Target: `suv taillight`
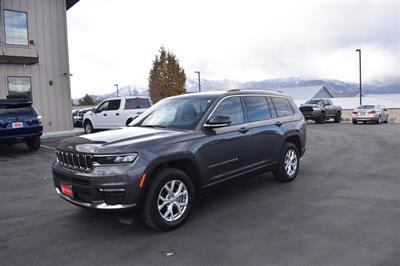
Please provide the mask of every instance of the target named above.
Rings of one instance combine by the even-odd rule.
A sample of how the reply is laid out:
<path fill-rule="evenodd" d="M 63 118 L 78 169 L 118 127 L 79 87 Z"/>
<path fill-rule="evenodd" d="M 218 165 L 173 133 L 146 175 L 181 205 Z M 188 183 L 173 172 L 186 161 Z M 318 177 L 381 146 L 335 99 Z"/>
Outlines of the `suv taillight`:
<path fill-rule="evenodd" d="M 356 111 L 352 111 L 352 114 L 357 115 L 359 113 Z"/>
<path fill-rule="evenodd" d="M 369 114 L 373 114 L 377 112 L 374 110 L 372 110 L 367 113 Z"/>
<path fill-rule="evenodd" d="M 42 124 L 42 116 L 38 116 L 37 119 L 38 120 L 38 124 Z"/>

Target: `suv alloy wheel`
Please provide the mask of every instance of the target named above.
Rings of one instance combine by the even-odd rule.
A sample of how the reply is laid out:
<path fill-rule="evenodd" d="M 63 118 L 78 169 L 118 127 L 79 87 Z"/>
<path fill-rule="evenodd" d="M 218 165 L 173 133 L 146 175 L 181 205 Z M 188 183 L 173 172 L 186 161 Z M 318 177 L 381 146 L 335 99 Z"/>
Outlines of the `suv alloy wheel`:
<path fill-rule="evenodd" d="M 84 127 L 85 133 L 88 134 L 94 133 L 94 129 L 92 124 L 88 119 L 86 122 L 85 120 Z"/>
<path fill-rule="evenodd" d="M 293 181 L 296 177 L 298 173 L 300 160 L 299 159 L 299 153 L 297 147 L 292 143 L 285 143 L 284 148 L 283 146 L 283 151 L 279 166 L 274 172 L 274 175 L 278 181 L 284 183 Z"/>
<path fill-rule="evenodd" d="M 189 215 L 194 201 L 195 192 L 193 184 L 190 178 L 182 170 L 171 168 L 160 169 L 151 179 L 144 204 L 142 214 L 143 221 L 150 227 L 159 230 L 166 231 L 171 230 L 181 225 Z"/>

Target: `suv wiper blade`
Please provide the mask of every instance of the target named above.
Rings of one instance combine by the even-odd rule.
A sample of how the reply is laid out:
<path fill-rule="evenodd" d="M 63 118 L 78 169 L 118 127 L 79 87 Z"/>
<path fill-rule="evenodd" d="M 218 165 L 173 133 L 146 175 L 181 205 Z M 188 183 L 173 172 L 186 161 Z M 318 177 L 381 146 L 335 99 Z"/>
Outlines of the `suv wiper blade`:
<path fill-rule="evenodd" d="M 140 125 L 140 127 L 144 127 L 159 128 L 167 128 L 165 126 L 157 125 Z"/>

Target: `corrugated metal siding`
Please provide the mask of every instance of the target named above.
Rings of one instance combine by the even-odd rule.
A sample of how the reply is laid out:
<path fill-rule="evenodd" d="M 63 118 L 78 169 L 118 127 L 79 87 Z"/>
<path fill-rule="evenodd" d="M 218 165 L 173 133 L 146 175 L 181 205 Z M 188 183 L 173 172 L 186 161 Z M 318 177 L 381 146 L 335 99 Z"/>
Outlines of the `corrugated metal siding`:
<path fill-rule="evenodd" d="M 24 55 L 38 52 L 39 56 L 39 64 L 30 66 L 16 65 L 0 65 L 0 98 L 5 98 L 8 92 L 7 81 L 7 76 L 30 76 L 32 85 L 33 102 L 43 117 L 45 131 L 52 131 L 67 130 L 72 128 L 71 113 L 71 96 L 69 75 L 64 75 L 64 73 L 69 73 L 68 50 L 66 20 L 66 5 L 65 0 L 0 0 L 1 7 L 0 30 L 1 45 L 7 54 L 14 55 Z M 7 45 L 4 44 L 3 22 L 3 10 L 6 9 L 20 11 L 24 11 L 28 13 L 28 28 L 29 40 L 34 40 L 35 45 L 26 47 Z M 53 81 L 53 86 L 49 85 L 49 80 Z"/>

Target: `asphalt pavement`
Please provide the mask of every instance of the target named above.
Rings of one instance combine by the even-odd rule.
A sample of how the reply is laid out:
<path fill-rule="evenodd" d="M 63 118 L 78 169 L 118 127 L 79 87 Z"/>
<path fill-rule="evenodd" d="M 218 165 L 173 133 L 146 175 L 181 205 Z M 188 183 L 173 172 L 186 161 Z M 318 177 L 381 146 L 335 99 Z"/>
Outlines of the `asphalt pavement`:
<path fill-rule="evenodd" d="M 119 214 L 95 212 L 81 209 L 62 200 L 56 195 L 51 174 L 51 163 L 54 158 L 53 146 L 60 140 L 46 140 L 41 150 L 35 153 L 27 151 L 24 145 L 0 146 L 0 265 L 216 265 L 400 265 L 400 124 L 365 125 L 337 124 L 332 123 L 321 125 L 310 123 L 308 129 L 306 154 L 301 161 L 300 172 L 296 180 L 288 184 L 277 183 L 271 173 L 235 181 L 202 193 L 196 203 L 191 216 L 181 228 L 167 233 L 156 232 L 144 226 L 139 217 L 126 217 L 122 220 Z"/>

